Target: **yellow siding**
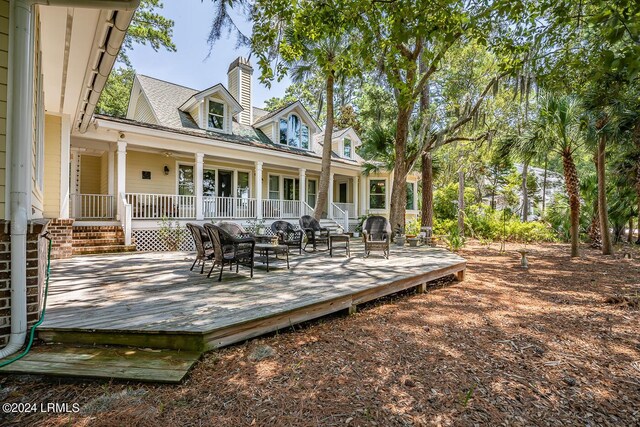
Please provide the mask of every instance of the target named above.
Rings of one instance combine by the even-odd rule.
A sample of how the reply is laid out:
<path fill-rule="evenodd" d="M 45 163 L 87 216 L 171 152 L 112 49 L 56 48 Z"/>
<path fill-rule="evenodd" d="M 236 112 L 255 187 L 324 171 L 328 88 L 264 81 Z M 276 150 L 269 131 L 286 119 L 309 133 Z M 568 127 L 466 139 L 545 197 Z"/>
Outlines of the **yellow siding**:
<path fill-rule="evenodd" d="M 101 173 L 100 184 L 100 194 L 108 194 L 108 152 L 105 152 L 100 158 L 101 163 L 101 167 L 100 169 Z"/>
<path fill-rule="evenodd" d="M 142 92 L 141 92 L 138 97 L 134 114 L 134 120 L 140 121 L 140 122 L 156 124 L 157 123 L 152 110 L 150 106 Z"/>
<path fill-rule="evenodd" d="M 9 0 L 0 0 L 0 129 L 0 218 L 5 218 L 6 166 L 6 128 L 7 106 L 7 82 L 8 58 L 9 44 L 8 40 L 9 28 Z"/>
<path fill-rule="evenodd" d="M 60 116 L 45 115 L 45 125 L 44 136 L 45 140 L 44 179 L 44 209 L 43 216 L 47 218 L 57 218 L 60 213 L 60 182 L 61 152 L 61 142 L 62 120 Z"/>
<path fill-rule="evenodd" d="M 126 157 L 126 192 L 131 193 L 177 194 L 176 173 L 176 164 L 175 159 L 158 154 L 132 151 L 128 151 Z M 151 171 L 151 180 L 142 180 L 142 171 Z M 169 175 L 164 175 L 163 169 L 166 164 L 170 170 Z"/>
<path fill-rule="evenodd" d="M 96 156 L 80 155 L 80 194 L 100 194 L 101 158 Z"/>

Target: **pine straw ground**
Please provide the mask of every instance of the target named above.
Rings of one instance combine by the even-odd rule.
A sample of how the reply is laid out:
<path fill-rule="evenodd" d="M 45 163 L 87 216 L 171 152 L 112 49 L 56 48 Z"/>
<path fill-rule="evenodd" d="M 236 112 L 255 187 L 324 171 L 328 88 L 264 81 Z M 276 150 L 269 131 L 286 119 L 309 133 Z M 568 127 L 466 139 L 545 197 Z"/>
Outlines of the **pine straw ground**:
<path fill-rule="evenodd" d="M 185 383 L 178 386 L 64 381 L 35 378 L 3 378 L 1 402 L 78 402 L 83 409 L 76 415 L 31 414 L 4 418 L 5 423 L 52 426 L 67 425 L 177 426 L 182 425 L 381 425 L 638 425 L 640 421 L 640 310 L 629 303 L 640 293 L 640 264 L 637 251 L 632 261 L 600 256 L 594 251 L 585 249 L 583 258 L 570 260 L 565 245 L 530 246 L 530 270 L 520 270 L 517 246 L 509 246 L 505 256 L 496 249 L 472 244 L 461 252 L 469 261 L 465 283 L 442 283 L 423 295 L 408 293 L 371 304 L 354 316 L 338 315 L 289 331 L 206 354 Z"/>

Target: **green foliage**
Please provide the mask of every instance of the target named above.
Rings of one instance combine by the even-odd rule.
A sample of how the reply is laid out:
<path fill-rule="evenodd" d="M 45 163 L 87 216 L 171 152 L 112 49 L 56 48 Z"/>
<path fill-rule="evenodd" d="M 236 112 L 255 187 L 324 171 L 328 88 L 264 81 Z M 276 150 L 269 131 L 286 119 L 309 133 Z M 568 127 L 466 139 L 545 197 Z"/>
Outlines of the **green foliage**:
<path fill-rule="evenodd" d="M 187 229 L 181 226 L 177 220 L 174 222 L 164 216 L 158 223 L 159 227 L 160 227 L 158 231 L 159 237 L 168 251 L 179 251 L 180 246 L 187 234 Z"/>
<path fill-rule="evenodd" d="M 122 67 L 114 68 L 111 73 L 102 92 L 96 107 L 96 113 L 117 117 L 122 117 L 126 116 L 131 89 L 135 73 L 127 53 L 138 44 L 145 45 L 149 44 L 155 51 L 164 48 L 171 52 L 176 52 L 176 47 L 172 40 L 174 21 L 162 16 L 157 10 L 164 8 L 161 0 L 141 0 L 140 5 L 136 11 L 127 32 L 122 46 L 118 55 L 118 62 L 125 65 Z"/>
<path fill-rule="evenodd" d="M 358 135 L 362 130 L 362 126 L 358 119 L 358 118 L 352 105 L 342 105 L 339 109 L 338 114 L 335 120 L 334 124 L 335 128 L 340 129 L 345 129 L 350 127 L 354 129 Z"/>
<path fill-rule="evenodd" d="M 451 183 L 434 191 L 434 214 L 437 219 L 456 219 L 458 214 L 458 209 L 457 205 L 458 197 L 458 183 Z M 474 203 L 475 197 L 475 191 L 473 188 L 467 187 L 464 193 L 465 205 L 468 206 Z"/>
<path fill-rule="evenodd" d="M 446 236 L 445 234 L 444 240 L 447 246 L 450 251 L 456 252 L 463 248 L 465 244 L 466 240 L 464 236 L 460 232 L 457 226 L 454 226 Z"/>
<path fill-rule="evenodd" d="M 128 67 L 132 67 L 126 51 L 132 50 L 135 44 L 150 45 L 154 51 L 164 48 L 172 52 L 176 52 L 176 47 L 172 40 L 174 21 L 161 15 L 158 11 L 163 8 L 163 2 L 160 0 L 141 0 L 140 4 L 134 15 L 131 23 L 128 29 L 121 49 L 118 56 L 118 61 L 125 64 Z"/>
<path fill-rule="evenodd" d="M 116 117 L 125 117 L 127 112 L 129 98 L 135 74 L 135 71 L 131 68 L 120 67 L 112 71 L 102 92 L 96 108 L 96 113 Z"/>
<path fill-rule="evenodd" d="M 411 235 L 415 236 L 419 234 L 421 231 L 421 223 L 420 219 L 413 219 L 406 223 L 405 231 L 407 235 Z"/>

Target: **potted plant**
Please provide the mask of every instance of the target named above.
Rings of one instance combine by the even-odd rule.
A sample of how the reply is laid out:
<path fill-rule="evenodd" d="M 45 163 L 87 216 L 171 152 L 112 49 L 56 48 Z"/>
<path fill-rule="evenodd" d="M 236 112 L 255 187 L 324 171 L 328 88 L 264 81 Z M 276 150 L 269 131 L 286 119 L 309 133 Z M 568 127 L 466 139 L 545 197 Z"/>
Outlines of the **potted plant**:
<path fill-rule="evenodd" d="M 398 226 L 395 230 L 394 234 L 395 234 L 394 240 L 397 246 L 404 246 L 406 242 L 405 228 L 402 226 Z"/>
<path fill-rule="evenodd" d="M 420 232 L 420 220 L 416 219 L 413 219 L 408 222 L 406 226 L 405 233 L 406 231 L 406 236 L 408 239 L 417 237 Z"/>
<path fill-rule="evenodd" d="M 251 220 L 247 221 L 247 228 L 254 234 L 260 235 L 264 235 L 265 233 L 265 220 L 263 219 L 257 219 L 255 220 Z"/>
<path fill-rule="evenodd" d="M 358 222 L 355 228 L 353 233 L 353 237 L 358 237 L 361 235 L 362 231 L 362 227 L 365 220 L 370 216 L 372 215 L 368 214 L 367 215 L 363 215 L 358 218 Z"/>

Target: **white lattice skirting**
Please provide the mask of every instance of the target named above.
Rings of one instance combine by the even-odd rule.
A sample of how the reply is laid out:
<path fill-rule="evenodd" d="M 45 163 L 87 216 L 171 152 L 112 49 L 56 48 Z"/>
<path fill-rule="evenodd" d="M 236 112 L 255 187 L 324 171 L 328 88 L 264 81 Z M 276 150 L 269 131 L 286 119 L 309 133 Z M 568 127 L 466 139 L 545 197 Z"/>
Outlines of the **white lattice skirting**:
<path fill-rule="evenodd" d="M 132 236 L 135 242 L 137 251 L 155 251 L 160 252 L 173 250 L 167 246 L 164 239 L 161 238 L 159 229 L 134 229 L 132 232 Z M 195 251 L 195 246 L 191 235 L 185 227 L 184 229 L 173 231 L 174 237 L 170 240 L 179 241 L 179 244 L 175 250 L 182 251 Z M 263 234 L 271 235 L 273 234 L 270 228 L 266 228 Z"/>

